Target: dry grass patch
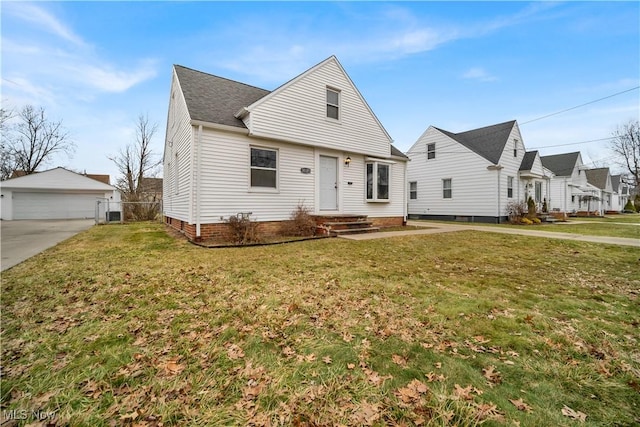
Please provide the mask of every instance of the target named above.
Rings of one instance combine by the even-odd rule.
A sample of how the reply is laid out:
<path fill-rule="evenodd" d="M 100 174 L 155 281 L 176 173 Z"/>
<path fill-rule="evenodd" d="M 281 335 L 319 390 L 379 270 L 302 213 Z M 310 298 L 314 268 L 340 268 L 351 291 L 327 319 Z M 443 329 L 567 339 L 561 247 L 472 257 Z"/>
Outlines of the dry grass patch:
<path fill-rule="evenodd" d="M 158 223 L 96 227 L 2 274 L 2 410 L 55 411 L 58 425 L 478 425 L 561 425 L 585 418 L 586 425 L 634 424 L 640 412 L 640 358 L 638 336 L 640 277 L 640 250 L 630 248 L 469 232 L 375 240 L 363 242 L 329 239 L 275 246 L 208 250 L 169 237 Z"/>

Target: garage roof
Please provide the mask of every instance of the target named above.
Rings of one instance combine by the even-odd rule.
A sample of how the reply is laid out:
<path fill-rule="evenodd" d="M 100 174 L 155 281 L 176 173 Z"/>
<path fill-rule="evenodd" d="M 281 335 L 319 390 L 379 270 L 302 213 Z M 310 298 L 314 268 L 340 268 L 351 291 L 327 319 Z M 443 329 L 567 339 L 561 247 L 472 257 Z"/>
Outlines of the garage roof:
<path fill-rule="evenodd" d="M 73 172 L 61 167 L 57 167 L 49 170 L 6 180 L 1 182 L 2 188 L 29 189 L 58 190 L 80 190 L 111 191 L 116 190 L 116 188 L 110 185 L 77 173 Z"/>

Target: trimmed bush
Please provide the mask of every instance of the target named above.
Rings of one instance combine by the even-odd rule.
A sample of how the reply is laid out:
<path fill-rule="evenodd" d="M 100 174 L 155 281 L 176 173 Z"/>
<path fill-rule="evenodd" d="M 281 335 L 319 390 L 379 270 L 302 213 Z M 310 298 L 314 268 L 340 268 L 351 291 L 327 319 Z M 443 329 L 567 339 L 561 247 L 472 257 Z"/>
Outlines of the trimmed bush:
<path fill-rule="evenodd" d="M 289 221 L 283 225 L 281 232 L 283 235 L 292 236 L 313 236 L 316 232 L 316 223 L 311 214 L 309 209 L 303 205 L 299 204 L 293 212 L 291 213 Z"/>
<path fill-rule="evenodd" d="M 526 211 L 526 204 L 521 201 L 512 201 L 507 204 L 506 209 L 506 213 L 508 217 L 510 223 L 514 224 L 518 224 L 521 218 L 525 215 Z"/>
<path fill-rule="evenodd" d="M 229 227 L 229 234 L 228 238 L 232 243 L 244 245 L 242 244 L 258 243 L 262 241 L 258 231 L 258 226 L 259 224 L 252 220 L 247 216 L 230 216 L 225 222 Z"/>
<path fill-rule="evenodd" d="M 530 195 L 527 201 L 527 209 L 528 213 L 527 216 L 531 218 L 536 216 L 536 204 L 532 197 Z"/>
<path fill-rule="evenodd" d="M 533 221 L 530 219 L 526 217 L 522 217 L 520 220 L 520 223 L 525 225 L 529 225 L 533 224 Z"/>

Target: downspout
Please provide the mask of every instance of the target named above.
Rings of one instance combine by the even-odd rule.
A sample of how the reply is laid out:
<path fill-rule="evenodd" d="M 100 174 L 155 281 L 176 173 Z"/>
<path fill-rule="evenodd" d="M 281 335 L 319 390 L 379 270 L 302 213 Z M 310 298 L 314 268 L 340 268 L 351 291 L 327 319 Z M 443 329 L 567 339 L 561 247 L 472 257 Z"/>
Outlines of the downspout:
<path fill-rule="evenodd" d="M 498 193 L 497 196 L 497 211 L 498 209 L 497 216 L 497 223 L 500 224 L 501 222 L 501 217 L 500 213 L 501 209 L 501 169 L 503 168 L 499 168 L 498 171 L 497 175 L 498 179 L 497 188 Z"/>
<path fill-rule="evenodd" d="M 407 189 L 407 162 L 404 163 L 403 174 L 403 185 L 404 189 L 403 194 L 403 225 L 407 225 L 406 224 L 408 220 L 408 214 Z"/>
<path fill-rule="evenodd" d="M 201 153 L 202 131 L 203 127 L 200 125 L 198 126 L 196 164 L 196 207 L 196 216 L 195 220 L 196 228 L 196 239 L 200 239 L 201 235 L 201 220 L 200 216 L 201 212 L 200 210 L 201 202 Z"/>

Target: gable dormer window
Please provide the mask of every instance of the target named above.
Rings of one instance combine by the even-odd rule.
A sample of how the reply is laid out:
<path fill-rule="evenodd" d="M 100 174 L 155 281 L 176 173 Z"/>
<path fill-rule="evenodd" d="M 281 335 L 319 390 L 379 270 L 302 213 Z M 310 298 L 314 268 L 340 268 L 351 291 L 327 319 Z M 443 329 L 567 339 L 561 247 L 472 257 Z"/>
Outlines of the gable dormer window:
<path fill-rule="evenodd" d="M 340 116 L 340 111 L 339 113 L 340 105 L 340 92 L 336 89 L 331 88 L 327 87 L 326 92 L 326 113 L 327 117 L 332 119 L 339 120 Z"/>

